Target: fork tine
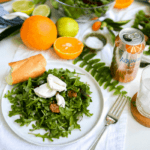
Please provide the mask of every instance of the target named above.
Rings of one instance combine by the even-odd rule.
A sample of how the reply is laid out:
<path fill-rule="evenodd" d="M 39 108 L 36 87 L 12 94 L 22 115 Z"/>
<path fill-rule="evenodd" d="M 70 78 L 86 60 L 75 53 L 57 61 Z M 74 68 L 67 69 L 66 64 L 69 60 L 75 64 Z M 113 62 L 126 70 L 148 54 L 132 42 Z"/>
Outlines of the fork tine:
<path fill-rule="evenodd" d="M 121 97 L 117 104 L 117 105 L 114 110 L 113 115 L 115 115 L 115 117 L 117 113 L 120 108 L 124 102 L 124 96 L 122 94 Z"/>
<path fill-rule="evenodd" d="M 113 105 L 108 113 L 109 115 L 109 113 L 113 113 L 114 110 L 120 100 L 122 95 L 120 94 L 119 96 Z"/>
<path fill-rule="evenodd" d="M 122 108 L 121 106 L 117 112 L 118 114 L 118 119 L 122 113 L 122 111 L 123 111 L 128 99 L 129 98 L 124 97 L 124 102 L 122 106 Z"/>

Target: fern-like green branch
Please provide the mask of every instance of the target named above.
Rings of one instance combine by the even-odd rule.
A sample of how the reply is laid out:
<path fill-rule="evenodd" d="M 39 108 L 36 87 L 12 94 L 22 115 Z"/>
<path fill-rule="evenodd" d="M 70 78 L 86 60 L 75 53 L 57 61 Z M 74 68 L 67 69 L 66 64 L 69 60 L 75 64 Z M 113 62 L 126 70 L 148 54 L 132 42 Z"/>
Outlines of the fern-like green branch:
<path fill-rule="evenodd" d="M 124 95 L 128 94 L 127 93 L 126 91 L 122 91 L 122 89 L 125 87 L 122 85 L 118 85 L 119 83 L 119 81 L 114 80 L 111 75 L 110 68 L 111 67 L 106 66 L 104 62 L 100 62 L 102 61 L 99 59 L 93 59 L 96 55 L 96 53 L 94 52 L 89 52 L 91 51 L 87 48 L 84 48 L 84 49 L 80 56 L 76 58 L 73 62 L 73 64 L 78 64 L 76 63 L 80 62 L 79 66 L 82 68 L 83 68 L 92 75 L 99 84 L 100 86 L 104 85 L 103 86 L 104 89 L 108 89 L 108 91 L 113 91 L 114 93 L 112 94 L 117 95 L 121 93 Z"/>

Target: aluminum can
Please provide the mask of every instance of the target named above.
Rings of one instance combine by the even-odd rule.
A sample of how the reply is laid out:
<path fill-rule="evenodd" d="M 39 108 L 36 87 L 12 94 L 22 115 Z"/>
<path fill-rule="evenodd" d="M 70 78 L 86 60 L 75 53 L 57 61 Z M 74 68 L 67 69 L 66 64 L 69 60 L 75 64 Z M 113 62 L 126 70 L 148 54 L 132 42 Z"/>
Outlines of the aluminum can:
<path fill-rule="evenodd" d="M 115 40 L 115 45 L 113 53 L 113 56 L 110 69 L 111 70 L 111 74 L 115 80 L 117 80 L 120 82 L 124 82 L 124 83 L 132 81 L 136 76 L 140 63 L 144 48 L 145 48 L 145 41 L 144 34 L 140 31 L 138 29 L 132 28 L 124 28 L 126 29 L 122 29 L 118 35 Z"/>

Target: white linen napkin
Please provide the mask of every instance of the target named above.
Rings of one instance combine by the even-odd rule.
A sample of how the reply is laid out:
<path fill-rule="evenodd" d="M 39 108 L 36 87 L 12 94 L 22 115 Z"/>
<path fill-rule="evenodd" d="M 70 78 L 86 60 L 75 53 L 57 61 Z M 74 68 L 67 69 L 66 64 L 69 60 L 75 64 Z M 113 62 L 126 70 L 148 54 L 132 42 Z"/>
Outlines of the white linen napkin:
<path fill-rule="evenodd" d="M 9 127 L 2 116 L 2 113 L 0 113 L 0 150 L 54 150 L 58 149 L 65 150 L 87 150 L 91 145 L 101 131 L 101 130 L 105 123 L 105 117 L 110 108 L 115 100 L 116 100 L 117 96 L 112 96 L 112 93 L 105 90 L 101 86 L 101 90 L 104 98 L 104 110 L 101 119 L 91 133 L 77 142 L 74 143 L 66 146 L 53 147 L 49 147 L 37 146 L 33 144 L 31 144 L 25 141 L 15 134 Z M 108 127 L 106 131 L 102 137 L 99 143 L 96 148 L 96 150 L 124 150 L 125 148 L 125 137 L 126 133 L 127 117 L 127 111 L 128 111 L 127 107 L 126 107 L 117 123 Z M 122 10 L 117 10 L 112 8 L 107 12 L 106 17 L 108 17 L 116 21 L 129 19 L 134 16 L 137 11 L 142 9 L 146 11 L 146 5 L 139 3 L 134 2 L 131 6 L 126 9 Z M 36 51 L 30 50 L 25 46 L 22 43 L 17 50 L 15 55 L 12 61 L 14 61 L 21 60 L 36 54 L 41 53 L 43 54 L 47 61 L 52 60 L 61 60 L 55 53 L 53 49 L 52 49 L 45 51 Z M 101 58 L 107 65 L 110 65 L 112 57 L 113 47 L 113 46 L 111 42 L 106 45 L 102 51 L 97 53 L 97 58 Z M 80 25 L 80 33 L 77 36 L 81 38 L 85 33 L 91 29 L 88 28 L 86 32 L 85 29 L 83 29 L 84 25 Z M 111 41 L 107 31 L 103 29 L 102 33 L 104 33 L 107 37 L 108 41 Z M 5 82 L 3 77 L 3 84 L 2 88 L 4 88 Z M 9 69 L 8 70 L 4 76 L 8 73 Z M 84 33 L 82 32 L 81 31 L 85 31 Z M 129 23 L 128 26 L 130 26 Z"/>

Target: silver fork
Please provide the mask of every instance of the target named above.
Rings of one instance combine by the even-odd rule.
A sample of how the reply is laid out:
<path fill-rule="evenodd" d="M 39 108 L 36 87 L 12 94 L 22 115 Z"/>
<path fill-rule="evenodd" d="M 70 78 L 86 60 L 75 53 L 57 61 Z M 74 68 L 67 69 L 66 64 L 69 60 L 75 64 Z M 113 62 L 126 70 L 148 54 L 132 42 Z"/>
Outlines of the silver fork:
<path fill-rule="evenodd" d="M 116 123 L 121 115 L 124 108 L 127 102 L 127 100 L 128 98 L 120 94 L 119 96 L 109 111 L 106 117 L 106 120 L 107 122 L 101 132 L 97 138 L 94 142 L 89 149 L 89 150 L 93 150 L 95 149 L 97 144 L 102 136 L 108 125 Z"/>

